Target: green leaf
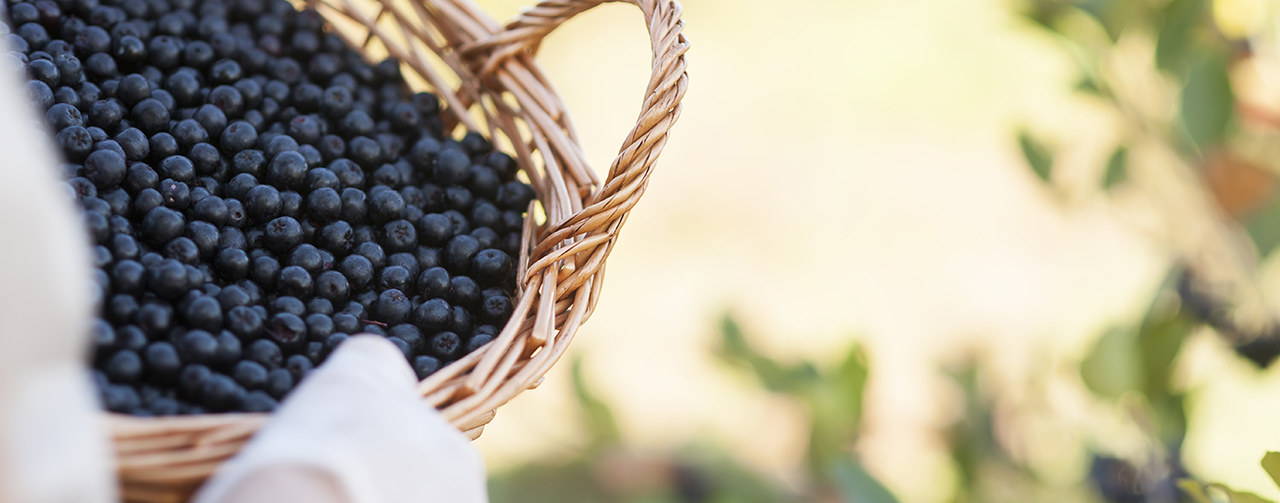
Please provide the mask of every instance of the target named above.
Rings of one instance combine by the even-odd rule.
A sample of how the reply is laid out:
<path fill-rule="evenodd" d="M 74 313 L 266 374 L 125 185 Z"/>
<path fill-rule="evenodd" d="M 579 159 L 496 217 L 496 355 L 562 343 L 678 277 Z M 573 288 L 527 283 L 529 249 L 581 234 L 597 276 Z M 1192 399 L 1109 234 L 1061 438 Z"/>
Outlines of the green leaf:
<path fill-rule="evenodd" d="M 804 364 L 792 367 L 787 367 L 763 354 L 749 343 L 737 322 L 728 314 L 721 319 L 721 339 L 718 352 L 722 359 L 730 363 L 745 367 L 771 392 L 794 394 L 818 380 L 818 374 L 811 364 Z"/>
<path fill-rule="evenodd" d="M 1158 69 L 1182 75 L 1188 67 L 1198 25 L 1203 19 L 1209 18 L 1206 0 L 1172 0 L 1163 9 L 1164 20 L 1158 24 L 1159 30 L 1157 41 L 1155 58 Z"/>
<path fill-rule="evenodd" d="M 610 408 L 604 401 L 597 396 L 587 383 L 583 373 L 581 358 L 575 357 L 571 363 L 571 386 L 578 406 L 583 416 L 583 422 L 594 446 L 604 446 L 616 443 L 621 436 L 620 429 Z"/>
<path fill-rule="evenodd" d="M 1225 497 L 1225 501 L 1232 503 L 1275 503 L 1270 500 L 1261 497 L 1253 493 L 1234 490 L 1222 484 L 1216 483 L 1208 485 L 1210 492 L 1217 492 Z"/>
<path fill-rule="evenodd" d="M 1192 503 L 1275 503 L 1253 493 L 1234 490 L 1220 483 L 1205 484 L 1189 479 L 1182 479 L 1177 482 L 1177 486 L 1191 499 Z"/>
<path fill-rule="evenodd" d="M 1280 197 L 1271 197 L 1266 206 L 1259 210 L 1245 222 L 1245 228 L 1254 244 L 1259 256 L 1265 257 L 1280 244 Z"/>
<path fill-rule="evenodd" d="M 1102 80 L 1098 72 L 1098 53 L 1085 47 L 1080 43 L 1062 34 L 1055 32 L 1049 32 L 1049 37 L 1059 45 L 1076 64 L 1077 68 L 1081 75 L 1082 83 L 1077 87 L 1086 86 L 1101 90 L 1098 85 Z"/>
<path fill-rule="evenodd" d="M 1090 15 L 1105 29 L 1107 35 L 1112 43 L 1119 39 L 1121 32 L 1126 28 L 1131 27 L 1141 21 L 1151 18 L 1142 2 L 1128 2 L 1109 0 L 1077 0 L 1072 3 L 1077 9 Z"/>
<path fill-rule="evenodd" d="M 1280 488 L 1280 452 L 1268 451 L 1261 460 L 1261 465 L 1271 478 L 1273 482 Z"/>
<path fill-rule="evenodd" d="M 1103 188 L 1109 190 L 1127 178 L 1127 163 L 1128 151 L 1126 147 L 1121 146 L 1116 149 L 1108 160 L 1103 182 Z"/>
<path fill-rule="evenodd" d="M 1074 87 L 1075 90 L 1081 92 L 1099 97 L 1105 96 L 1101 88 L 1095 79 L 1092 76 L 1086 75 L 1080 78 Z"/>
<path fill-rule="evenodd" d="M 1099 396 L 1110 399 L 1116 399 L 1126 392 L 1139 389 L 1142 380 L 1141 369 L 1141 357 L 1138 352 L 1134 335 L 1131 330 L 1111 329 L 1100 338 L 1081 364 L 1081 377 L 1088 388 Z"/>
<path fill-rule="evenodd" d="M 1157 389 L 1164 393 L 1168 391 L 1168 382 L 1174 371 L 1174 363 L 1183 342 L 1194 325 L 1178 312 L 1155 312 L 1148 315 L 1141 325 L 1136 342 L 1145 384 L 1148 389 Z"/>
<path fill-rule="evenodd" d="M 896 497 L 882 484 L 862 468 L 860 464 L 849 456 L 844 456 L 829 466 L 830 475 L 842 497 L 842 501 L 850 503 L 898 503 Z"/>
<path fill-rule="evenodd" d="M 856 345 L 849 350 L 841 363 L 820 373 L 819 378 L 800 396 L 810 413 L 810 431 L 808 460 L 811 468 L 821 476 L 827 465 L 838 459 L 847 457 L 849 448 L 855 443 L 861 419 L 865 386 L 869 371 L 866 355 L 861 346 Z"/>
<path fill-rule="evenodd" d="M 1190 479 L 1182 479 L 1177 481 L 1177 486 L 1191 499 L 1193 503 L 1214 503 L 1206 493 L 1202 484 L 1197 481 Z"/>
<path fill-rule="evenodd" d="M 1225 135 L 1234 115 L 1234 97 L 1228 74 L 1228 62 L 1226 56 L 1219 54 L 1209 54 L 1197 60 L 1191 68 L 1190 73 L 1182 94 L 1181 117 L 1185 129 L 1194 145 L 1202 152 L 1219 143 Z"/>
<path fill-rule="evenodd" d="M 863 399 L 869 372 L 869 366 L 865 350 L 859 345 L 855 344 L 848 352 L 845 358 L 823 381 L 833 389 L 832 395 L 839 399 L 842 410 L 840 421 L 850 424 L 852 428 L 856 429 L 861 417 Z"/>
<path fill-rule="evenodd" d="M 1055 31 L 1054 26 L 1054 22 L 1063 9 L 1061 5 L 1057 2 L 1033 1 L 1028 10 L 1021 14 L 1042 28 L 1049 31 Z"/>
<path fill-rule="evenodd" d="M 1020 148 L 1025 159 L 1028 165 L 1036 176 L 1042 181 L 1048 183 L 1050 179 L 1052 167 L 1052 157 L 1047 148 L 1033 139 L 1026 131 L 1021 131 L 1018 139 Z"/>

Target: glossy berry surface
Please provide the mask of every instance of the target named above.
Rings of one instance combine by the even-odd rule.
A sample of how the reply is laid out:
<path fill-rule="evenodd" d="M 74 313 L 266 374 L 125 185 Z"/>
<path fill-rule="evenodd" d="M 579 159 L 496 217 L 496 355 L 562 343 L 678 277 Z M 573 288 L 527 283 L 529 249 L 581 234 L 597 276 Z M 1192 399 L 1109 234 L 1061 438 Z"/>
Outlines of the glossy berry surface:
<path fill-rule="evenodd" d="M 350 335 L 366 332 L 388 337 L 421 379 L 493 339 L 513 312 L 516 258 L 532 189 L 517 178 L 516 162 L 476 132 L 452 139 L 445 133 L 440 101 L 431 93 L 409 91 L 395 60 L 371 64 L 334 34 L 316 11 L 300 11 L 284 0 L 8 0 L 0 13 L 11 51 L 26 71 L 26 89 L 63 161 L 60 172 L 80 206 L 91 244 L 101 308 L 92 333 L 94 365 L 102 401 L 113 412 L 148 415 L 270 411 Z"/>

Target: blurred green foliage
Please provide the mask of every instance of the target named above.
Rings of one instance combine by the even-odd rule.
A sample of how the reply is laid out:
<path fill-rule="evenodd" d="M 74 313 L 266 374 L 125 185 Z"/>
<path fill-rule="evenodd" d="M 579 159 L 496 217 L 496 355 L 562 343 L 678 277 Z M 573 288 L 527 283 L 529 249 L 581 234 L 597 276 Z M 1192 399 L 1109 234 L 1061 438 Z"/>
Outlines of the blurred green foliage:
<path fill-rule="evenodd" d="M 763 392 L 789 398 L 806 412 L 809 427 L 803 481 L 799 490 L 756 473 L 738 463 L 724 446 L 709 444 L 687 446 L 678 452 L 653 454 L 639 451 L 624 445 L 609 405 L 594 392 L 584 378 L 581 360 L 571 362 L 572 385 L 579 417 L 587 435 L 587 444 L 577 457 L 561 463 L 528 465 L 490 478 L 490 490 L 493 501 L 548 502 L 590 501 L 661 502 L 839 501 L 854 503 L 898 503 L 894 495 L 859 463 L 852 451 L 860 426 L 864 391 L 870 371 L 865 351 L 856 343 L 839 362 L 825 367 L 810 361 L 788 363 L 769 357 L 754 346 L 735 320 L 725 315 L 720 322 L 716 355 Z"/>
<path fill-rule="evenodd" d="M 1054 42 L 1076 66 L 1075 96 L 1107 108 L 1121 125 L 1112 142 L 1102 146 L 1097 190 L 1112 197 L 1139 178 L 1143 150 L 1155 145 L 1187 167 L 1198 190 L 1217 203 L 1223 225 L 1233 225 L 1248 235 L 1256 253 L 1264 259 L 1280 244 L 1280 199 L 1270 187 L 1280 164 L 1280 156 L 1268 159 L 1256 145 L 1280 144 L 1280 118 L 1270 128 L 1252 124 L 1232 70 L 1252 57 L 1249 38 L 1216 25 L 1211 0 L 1026 0 L 1021 4 L 1027 23 Z M 1184 250 L 1171 253 L 1164 281 L 1152 291 L 1147 309 L 1134 319 L 1103 332 L 1079 364 L 1079 378 L 1091 400 L 1114 411 L 1135 430 L 1145 451 L 1117 454 L 1104 445 L 1088 446 L 1088 469 L 1067 487 L 1061 480 L 1048 480 L 1001 438 L 1010 418 L 999 416 L 1000 391 L 984 387 L 984 361 L 970 361 L 944 374 L 958 389 L 963 409 L 943 434 L 955 474 L 951 500 L 957 503 L 1018 502 L 1146 502 L 1243 503 L 1267 501 L 1216 483 L 1198 481 L 1182 467 L 1182 448 L 1188 427 L 1186 391 L 1175 385 L 1175 373 L 1188 336 L 1205 326 L 1226 334 L 1244 356 L 1264 367 L 1280 352 L 1280 344 L 1256 344 L 1275 336 L 1270 332 L 1243 334 L 1229 319 L 1231 299 L 1205 294 Z M 579 361 L 572 362 L 572 384 L 586 443 L 573 459 L 524 466 L 492 476 L 491 494 L 494 501 L 544 502 L 561 501 L 673 502 L 788 501 L 891 503 L 897 497 L 865 469 L 853 450 L 860 437 L 866 384 L 873 368 L 864 349 L 855 343 L 832 364 L 780 360 L 761 351 L 737 322 L 728 316 L 720 319 L 715 355 L 760 393 L 784 397 L 806 413 L 808 434 L 800 484 L 781 482 L 741 464 L 726 446 L 704 441 L 670 452 L 647 452 L 627 444 L 608 403 L 592 390 Z M 1070 142 L 1058 141 L 1051 132 L 1025 128 L 1014 139 L 1033 178 L 1053 190 L 1062 179 L 1056 172 Z M 1261 465 L 1280 484 L 1280 453 L 1267 453 Z M 1145 62 L 1120 57 L 1134 46 L 1150 48 Z M 1169 179 L 1182 178 L 1174 166 L 1146 166 L 1145 173 L 1169 172 Z M 1174 93 L 1165 99 L 1160 91 L 1165 86 Z"/>
<path fill-rule="evenodd" d="M 1280 118 L 1275 110 L 1260 110 L 1238 94 L 1237 67 L 1250 67 L 1255 56 L 1253 42 L 1247 34 L 1234 33 L 1240 28 L 1223 29 L 1216 22 L 1212 0 L 1111 1 L 1107 0 L 1028 0 L 1025 16 L 1049 39 L 1055 41 L 1075 65 L 1079 83 L 1074 88 L 1085 97 L 1100 101 L 1123 119 L 1119 139 L 1105 165 L 1099 186 L 1107 191 L 1127 178 L 1131 150 L 1142 143 L 1155 143 L 1175 153 L 1201 177 L 1202 191 L 1219 203 L 1222 212 L 1236 220 L 1253 240 L 1257 253 L 1265 257 L 1280 243 L 1280 198 L 1271 186 L 1280 167 Z M 1049 174 L 1058 153 L 1040 140 L 1044 133 L 1026 129 L 1018 133 L 1017 142 L 1031 172 L 1046 183 L 1052 183 Z M 1114 68 L 1126 48 L 1121 42 L 1126 39 L 1144 39 L 1155 45 L 1150 66 L 1133 66 L 1139 62 L 1124 58 L 1125 72 Z M 1154 88 L 1169 84 L 1177 94 L 1176 102 L 1157 102 L 1161 93 Z M 1261 96 L 1259 102 L 1274 102 L 1274 97 Z M 1164 113 L 1171 107 L 1178 109 L 1176 114 Z"/>
<path fill-rule="evenodd" d="M 1052 167 L 1052 156 L 1048 148 L 1030 135 L 1030 133 L 1024 131 L 1019 134 L 1018 142 L 1022 153 L 1033 173 L 1042 181 L 1047 183 L 1051 181 Z"/>
<path fill-rule="evenodd" d="M 1172 275 L 1157 289 L 1158 293 L 1143 317 L 1136 326 L 1115 328 L 1102 335 L 1081 364 L 1081 377 L 1088 388 L 1098 397 L 1115 402 L 1127 396 L 1140 401 L 1154 439 L 1162 445 L 1177 445 L 1186 434 L 1186 417 L 1182 392 L 1175 390 L 1172 381 L 1175 370 L 1175 362 L 1184 341 L 1196 324 L 1181 307 L 1176 296 L 1175 283 L 1178 279 Z"/>
<path fill-rule="evenodd" d="M 1280 143 L 1274 117 L 1252 118 L 1240 111 L 1250 109 L 1234 70 L 1255 63 L 1251 37 L 1237 26 L 1221 26 L 1212 0 L 1120 1 L 1098 0 L 1030 0 L 1026 15 L 1077 64 L 1079 83 L 1074 90 L 1102 104 L 1122 121 L 1117 143 L 1106 162 L 1099 188 L 1106 193 L 1123 183 L 1132 171 L 1130 151 L 1155 145 L 1174 155 L 1193 175 L 1186 178 L 1172 162 L 1147 170 L 1170 180 L 1192 179 L 1193 189 L 1218 204 L 1200 218 L 1233 232 L 1236 227 L 1249 236 L 1254 251 L 1264 259 L 1280 244 L 1280 200 L 1271 188 L 1280 159 L 1265 155 Z M 1184 394 L 1172 381 L 1184 341 L 1194 329 L 1205 325 L 1225 335 L 1243 356 L 1264 367 L 1280 352 L 1273 324 L 1247 334 L 1230 316 L 1233 299 L 1200 282 L 1205 276 L 1202 250 L 1172 249 L 1165 281 L 1154 292 L 1150 306 L 1136 323 L 1114 328 L 1102 334 L 1079 368 L 1082 381 L 1093 395 L 1125 412 L 1146 438 L 1147 452 L 1121 459 L 1096 451 L 1090 476 L 1100 495 L 1107 501 L 1194 501 L 1198 503 L 1265 501 L 1252 494 L 1235 492 L 1224 486 L 1191 481 L 1181 467 L 1181 449 L 1188 428 Z M 1017 140 L 1030 172 L 1053 187 L 1048 171 L 1059 153 L 1030 140 L 1042 132 L 1020 131 Z M 1143 40 L 1154 44 L 1150 68 L 1121 57 L 1128 40 Z M 1152 97 L 1163 84 L 1176 91 L 1176 101 L 1166 103 Z M 1128 62 L 1123 72 L 1116 69 L 1116 60 Z M 1177 106 L 1177 114 L 1162 113 Z"/>
<path fill-rule="evenodd" d="M 1089 0 L 1032 0 L 1027 16 L 1066 50 L 1078 66 L 1079 80 L 1077 90 L 1101 99 L 1134 121 L 1132 126 L 1154 135 L 1190 156 L 1199 156 L 1221 145 L 1236 127 L 1235 100 L 1228 66 L 1247 46 L 1228 39 L 1215 27 L 1210 0 L 1131 1 Z M 1121 38 L 1127 36 L 1154 37 L 1155 48 L 1153 69 L 1177 84 L 1180 90 L 1179 113 L 1172 123 L 1163 123 L 1156 117 L 1142 114 L 1125 82 L 1105 69 L 1105 62 Z M 1036 173 L 1041 173 L 1042 158 L 1027 156 L 1028 163 Z M 1088 19 L 1106 34 L 1102 40 L 1080 18 Z"/>
<path fill-rule="evenodd" d="M 1214 483 L 1203 483 L 1187 479 L 1179 482 L 1179 486 L 1193 503 L 1275 503 L 1252 493 L 1234 490 L 1222 484 Z M 1274 483 L 1280 486 L 1280 452 L 1273 452 L 1266 453 L 1261 462 L 1261 466 L 1271 478 Z"/>

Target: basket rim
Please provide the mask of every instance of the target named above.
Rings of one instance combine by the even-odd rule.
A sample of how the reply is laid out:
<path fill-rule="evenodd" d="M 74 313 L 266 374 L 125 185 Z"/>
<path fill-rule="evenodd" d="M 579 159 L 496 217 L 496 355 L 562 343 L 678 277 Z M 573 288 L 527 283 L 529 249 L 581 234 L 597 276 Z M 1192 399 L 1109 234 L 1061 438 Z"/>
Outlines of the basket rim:
<path fill-rule="evenodd" d="M 605 262 L 629 213 L 643 193 L 654 166 L 680 113 L 687 85 L 682 9 L 676 0 L 541 0 L 505 26 L 496 23 L 468 0 L 421 0 L 398 4 L 390 0 L 304 0 L 336 27 L 340 18 L 365 30 L 363 36 L 334 29 L 358 50 L 382 49 L 427 82 L 446 105 L 446 134 L 461 127 L 483 132 L 496 145 L 505 140 L 539 197 L 529 207 L 523 231 L 513 315 L 493 341 L 436 371 L 418 384 L 418 395 L 470 438 L 478 437 L 499 407 L 524 390 L 536 387 L 565 351 L 582 323 L 591 315 L 600 294 Z M 652 72 L 645 91 L 642 110 L 602 181 L 588 166 L 563 103 L 533 58 L 543 38 L 565 21 L 602 3 L 622 1 L 639 7 L 644 17 L 653 49 Z M 127 501 L 174 501 L 185 497 L 271 418 L 268 413 L 226 413 L 149 417 L 104 412 L 116 448 L 123 495 Z M 447 71 L 461 82 L 451 87 Z M 535 224 L 536 209 L 546 218 Z M 485 118 L 482 124 L 472 114 L 477 112 Z M 373 5 L 376 15 L 361 5 Z"/>

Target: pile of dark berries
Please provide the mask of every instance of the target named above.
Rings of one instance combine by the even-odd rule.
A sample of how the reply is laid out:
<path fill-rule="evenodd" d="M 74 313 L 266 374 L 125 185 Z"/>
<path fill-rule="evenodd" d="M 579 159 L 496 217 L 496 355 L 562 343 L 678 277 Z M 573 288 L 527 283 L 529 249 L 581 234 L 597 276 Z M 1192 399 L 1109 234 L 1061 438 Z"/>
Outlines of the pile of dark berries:
<path fill-rule="evenodd" d="M 475 132 L 455 141 L 443 133 L 437 96 L 408 91 L 396 60 L 370 64 L 327 29 L 320 15 L 279 0 L 3 0 L 8 26 L 0 25 L 0 67 L 26 71 L 26 89 L 63 154 L 66 185 L 80 205 L 91 242 L 101 309 L 93 327 L 95 377 L 107 409 L 140 416 L 234 411 L 268 411 L 352 333 L 380 333 L 400 348 L 421 378 L 492 340 L 510 317 L 523 218 L 535 191 L 515 178 L 517 164 Z"/>

